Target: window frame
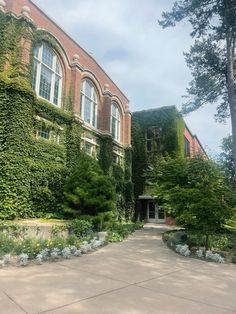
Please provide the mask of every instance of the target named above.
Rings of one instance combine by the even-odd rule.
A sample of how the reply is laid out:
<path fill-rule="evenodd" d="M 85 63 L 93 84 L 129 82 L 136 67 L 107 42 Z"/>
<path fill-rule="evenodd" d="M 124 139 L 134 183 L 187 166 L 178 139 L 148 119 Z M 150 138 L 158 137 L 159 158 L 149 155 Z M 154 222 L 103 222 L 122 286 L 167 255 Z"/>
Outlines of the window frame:
<path fill-rule="evenodd" d="M 80 107 L 81 116 L 82 120 L 87 124 L 92 127 L 97 128 L 97 119 L 98 107 L 99 99 L 97 90 L 95 86 L 91 80 L 85 78 L 85 79 L 82 80 L 81 85 L 80 91 L 81 95 L 81 109 Z M 90 103 L 90 113 L 89 122 L 85 120 L 85 102 L 86 98 Z M 86 94 L 86 84 L 89 84 L 91 88 L 91 94 L 90 96 Z"/>
<path fill-rule="evenodd" d="M 117 142 L 121 142 L 120 141 L 121 130 L 120 132 L 121 125 L 121 116 L 118 104 L 114 101 L 112 101 L 111 106 L 111 116 L 110 131 L 113 139 L 117 141 Z M 113 136 L 113 117 L 115 121 L 115 133 Z M 113 108 L 115 108 L 115 115 L 113 115 Z"/>
<path fill-rule="evenodd" d="M 42 43 L 41 46 L 37 46 L 34 51 L 33 77 L 33 82 L 32 84 L 35 91 L 38 97 L 44 100 L 48 101 L 54 105 L 60 108 L 61 107 L 62 97 L 62 83 L 63 79 L 61 62 L 56 53 L 50 46 L 45 43 Z M 50 99 L 48 99 L 40 95 L 41 75 L 43 67 L 50 71 L 51 73 Z M 52 62 L 52 67 L 43 62 L 43 51 L 44 47 L 50 51 L 51 51 L 53 55 Z M 55 86 L 56 80 L 59 76 L 58 93 L 57 100 L 57 104 L 54 102 L 55 98 Z M 35 52 L 36 48 L 38 52 L 37 56 L 36 57 Z M 57 70 L 59 64 L 59 71 L 57 71 Z"/>

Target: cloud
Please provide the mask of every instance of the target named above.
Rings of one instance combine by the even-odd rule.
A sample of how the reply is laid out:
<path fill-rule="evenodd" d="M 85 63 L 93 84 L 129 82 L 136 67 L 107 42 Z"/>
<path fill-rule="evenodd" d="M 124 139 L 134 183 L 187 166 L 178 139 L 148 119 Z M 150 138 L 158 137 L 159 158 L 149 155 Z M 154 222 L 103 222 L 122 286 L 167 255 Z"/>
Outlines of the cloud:
<path fill-rule="evenodd" d="M 192 41 L 190 35 L 190 27 L 187 23 L 183 23 L 172 29 L 161 29 L 157 22 L 161 17 L 161 12 L 171 8 L 173 1 L 169 0 L 149 0 L 143 1 L 139 0 L 98 0 L 70 0 L 66 1 L 58 0 L 34 0 L 38 5 L 65 29 L 83 48 L 92 53 L 94 57 L 104 69 L 124 92 L 130 100 L 132 111 L 158 107 L 165 105 L 175 105 L 179 110 L 183 101 L 182 97 L 191 78 L 190 72 L 185 63 L 183 51 L 188 51 Z M 193 133 L 197 134 L 203 145 L 207 145 L 214 151 L 219 150 L 220 140 L 230 132 L 230 126 L 216 124 L 213 117 L 216 110 L 210 106 L 195 112 L 185 119 Z"/>

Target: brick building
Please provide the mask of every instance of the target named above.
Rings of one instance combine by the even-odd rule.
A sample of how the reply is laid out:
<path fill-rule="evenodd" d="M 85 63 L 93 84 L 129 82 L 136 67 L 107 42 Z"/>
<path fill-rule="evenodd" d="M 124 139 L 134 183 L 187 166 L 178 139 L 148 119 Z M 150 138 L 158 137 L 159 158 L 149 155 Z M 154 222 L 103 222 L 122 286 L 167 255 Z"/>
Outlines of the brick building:
<path fill-rule="evenodd" d="M 151 165 L 152 159 L 159 155 L 162 155 L 167 153 L 171 155 L 177 155 L 185 157 L 193 157 L 197 155 L 205 156 L 203 158 L 208 158 L 206 153 L 196 135 L 193 135 L 187 126 L 184 120 L 175 107 L 162 107 L 157 109 L 145 110 L 133 113 L 133 130 L 132 135 L 133 157 L 133 172 L 134 188 L 136 203 L 136 214 L 137 218 L 148 222 L 161 223 L 170 223 L 172 222 L 171 218 L 166 216 L 164 209 L 157 206 L 154 201 L 154 197 L 150 195 L 149 187 L 146 183 L 144 174 L 147 168 Z"/>
<path fill-rule="evenodd" d="M 87 152 L 95 155 L 98 146 L 97 139 L 97 135 L 106 133 L 111 134 L 114 140 L 114 157 L 119 158 L 123 156 L 122 149 L 124 145 L 130 145 L 131 121 L 131 115 L 129 109 L 129 102 L 127 98 L 89 53 L 88 53 L 77 43 L 38 7 L 31 0 L 5 0 L 6 6 L 2 8 L 7 12 L 10 12 L 18 17 L 23 16 L 30 19 L 38 30 L 42 30 L 55 40 L 60 48 L 57 50 L 52 48 L 47 42 L 43 41 L 34 49 L 34 68 L 33 87 L 36 92 L 37 96 L 46 100 L 58 107 L 63 109 L 65 100 L 70 93 L 72 94 L 72 105 L 74 114 L 78 116 L 83 125 L 84 131 L 82 145 Z M 26 47 L 24 54 L 25 62 L 29 62 L 30 47 Z M 45 137 L 49 136 L 47 130 L 43 130 L 37 135 Z"/>
<path fill-rule="evenodd" d="M 131 114 L 129 110 L 129 100 L 105 72 L 92 56 L 88 53 L 36 5 L 30 0 L 0 0 L 0 151 L 1 176 L 0 181 L 0 219 L 1 213 L 8 213 L 11 208 L 13 213 L 7 218 L 24 217 L 33 211 L 37 213 L 59 210 L 63 192 L 63 181 L 66 175 L 66 171 L 71 168 L 79 157 L 79 151 L 83 150 L 88 154 L 96 158 L 105 174 L 114 175 L 114 164 L 124 172 L 123 181 L 124 186 L 131 186 L 130 156 L 131 136 Z M 132 200 L 132 190 L 124 196 L 126 203 Z"/>

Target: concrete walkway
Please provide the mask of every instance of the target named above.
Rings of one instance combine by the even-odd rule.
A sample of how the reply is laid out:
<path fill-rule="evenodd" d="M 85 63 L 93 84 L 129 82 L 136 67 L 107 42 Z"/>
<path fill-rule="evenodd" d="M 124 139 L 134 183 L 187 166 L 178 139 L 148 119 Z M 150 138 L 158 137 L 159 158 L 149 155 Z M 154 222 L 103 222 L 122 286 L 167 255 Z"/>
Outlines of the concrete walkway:
<path fill-rule="evenodd" d="M 108 314 L 127 314 L 186 313 L 190 314 L 199 313 L 222 313 L 236 313 L 236 265 L 220 265 L 182 257 L 171 251 L 163 245 L 161 238 L 162 228 L 153 228 L 147 227 L 143 230 L 139 231 L 122 243 L 111 244 L 91 254 L 82 257 L 56 263 L 47 263 L 41 266 L 30 266 L 26 268 L 11 268 L 0 271 L 0 314 L 42 313 L 69 314 L 81 313 L 85 314 L 89 313 Z"/>

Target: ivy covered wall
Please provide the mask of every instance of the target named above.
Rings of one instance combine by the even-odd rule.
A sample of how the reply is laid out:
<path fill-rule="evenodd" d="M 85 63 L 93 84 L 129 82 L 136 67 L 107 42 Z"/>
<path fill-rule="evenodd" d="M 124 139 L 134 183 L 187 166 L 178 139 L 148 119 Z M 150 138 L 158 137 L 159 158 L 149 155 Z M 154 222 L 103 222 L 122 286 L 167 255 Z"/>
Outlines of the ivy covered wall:
<path fill-rule="evenodd" d="M 0 219 L 8 219 L 41 216 L 47 213 L 56 213 L 59 217 L 62 213 L 63 192 L 64 182 L 67 175 L 76 164 L 80 154 L 82 127 L 81 123 L 77 117 L 72 114 L 71 96 L 64 97 L 62 109 L 36 97 L 35 92 L 31 89 L 33 52 L 34 47 L 44 40 L 55 49 L 57 44 L 54 40 L 42 31 L 37 31 L 33 24 L 23 17 L 19 18 L 0 12 L 0 126 Z M 124 150 L 124 163 L 119 166 L 113 164 L 113 142 L 110 135 L 101 135 L 98 142 L 100 146 L 98 157 L 98 162 L 105 174 L 112 176 L 117 187 L 117 201 L 122 198 L 122 215 L 128 215 L 127 203 L 130 208 L 132 201 L 131 164 L 130 149 Z M 27 65 L 23 61 L 22 40 L 30 43 L 30 59 Z M 50 140 L 37 138 L 37 131 L 42 127 L 50 129 Z M 115 168 L 119 168 L 120 177 L 117 181 Z M 60 138 L 56 141 L 52 139 Z"/>
<path fill-rule="evenodd" d="M 133 168 L 134 196 L 137 201 L 138 196 L 143 194 L 146 186 L 145 177 L 145 172 L 147 168 L 151 163 L 153 158 L 155 158 L 159 155 L 164 155 L 164 154 L 184 156 L 184 121 L 183 119 L 175 107 L 169 106 L 171 107 L 163 107 L 156 109 L 139 111 L 133 113 L 132 126 L 132 137 L 133 159 Z M 150 151 L 147 150 L 147 129 L 156 131 L 156 138 L 150 139 Z"/>

